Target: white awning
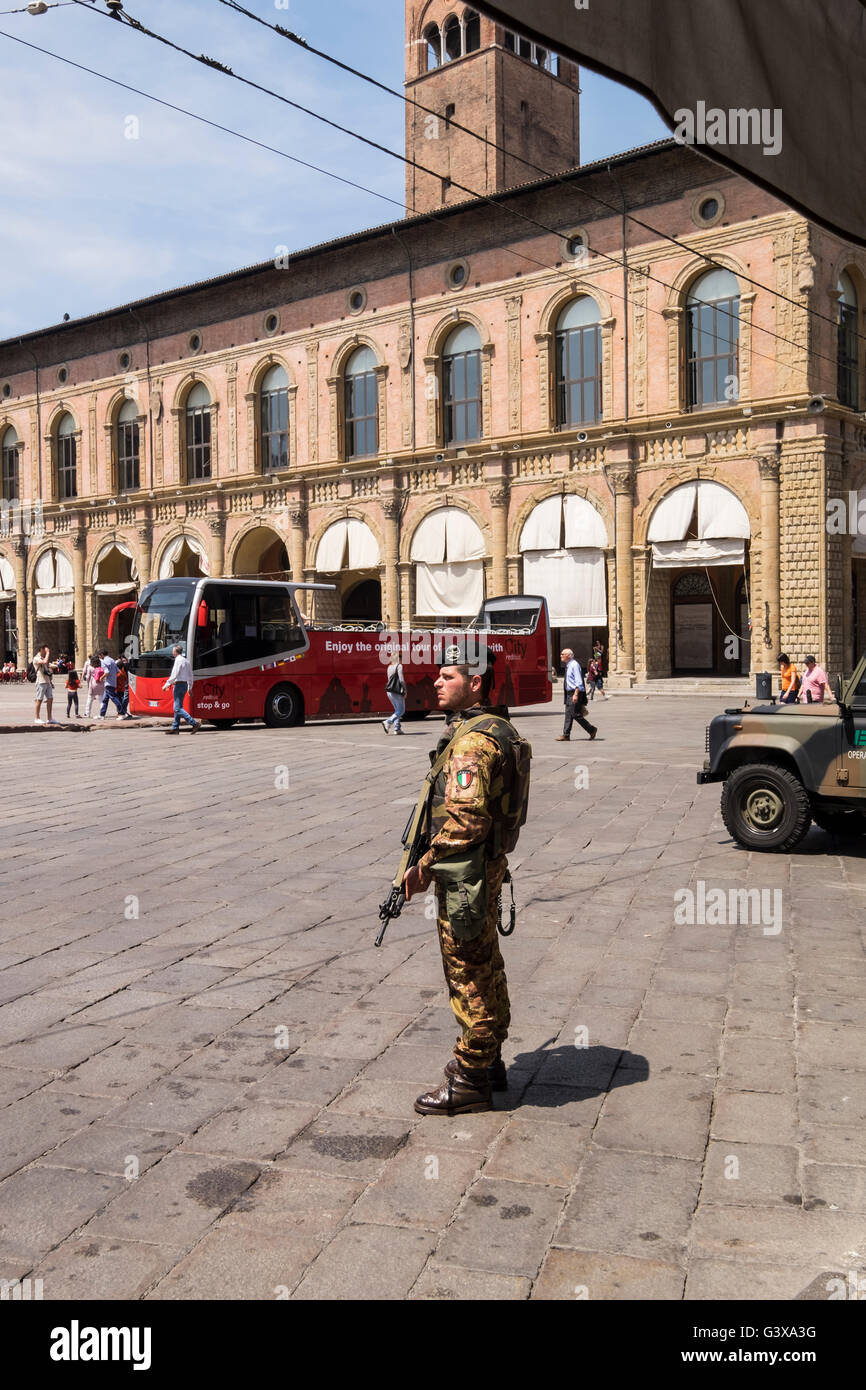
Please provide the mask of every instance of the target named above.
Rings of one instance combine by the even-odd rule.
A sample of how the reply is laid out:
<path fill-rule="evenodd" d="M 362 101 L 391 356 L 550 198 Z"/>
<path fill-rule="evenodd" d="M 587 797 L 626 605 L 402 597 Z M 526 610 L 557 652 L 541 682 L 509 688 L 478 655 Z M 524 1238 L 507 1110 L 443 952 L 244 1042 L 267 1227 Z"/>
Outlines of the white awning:
<path fill-rule="evenodd" d="M 653 568 L 703 567 L 708 566 L 745 565 L 745 544 L 743 540 L 729 539 L 700 541 L 662 542 L 652 545 Z"/>
<path fill-rule="evenodd" d="M 356 518 L 344 518 L 331 524 L 323 534 L 317 548 L 315 567 L 320 573 L 335 573 L 346 569 L 355 570 L 377 568 L 381 562 L 380 548 L 373 532 L 365 522 Z"/>
<path fill-rule="evenodd" d="M 650 520 L 647 537 L 649 543 L 679 541 L 684 539 L 694 512 L 697 484 L 689 483 L 675 489 L 658 504 Z"/>
<path fill-rule="evenodd" d="M 479 559 L 460 563 L 429 564 L 422 561 L 416 563 L 416 589 L 415 612 L 420 616 L 475 616 L 480 609 L 484 599 L 483 561 Z"/>
<path fill-rule="evenodd" d="M 651 518 L 646 540 L 651 544 L 684 541 L 693 517 L 697 499 L 697 528 L 699 540 L 732 539 L 750 539 L 750 523 L 744 506 L 730 489 L 718 483 L 701 480 L 677 487 L 658 504 Z"/>
<path fill-rule="evenodd" d="M 607 625 L 606 568 L 603 552 L 597 548 L 543 550 L 524 553 L 524 592 L 542 595 L 547 598 L 551 627 L 603 626 Z"/>
<path fill-rule="evenodd" d="M 73 572 L 71 563 L 65 554 L 58 550 L 49 549 L 41 555 L 36 567 L 35 576 L 35 587 L 37 592 L 73 591 Z"/>
<path fill-rule="evenodd" d="M 11 591 L 14 598 L 16 586 L 14 572 L 13 568 L 9 561 L 4 558 L 0 557 L 0 586 L 4 592 Z"/>
<path fill-rule="evenodd" d="M 38 617 L 45 618 L 73 618 L 74 613 L 72 589 L 51 591 L 37 590 L 36 597 L 36 612 Z"/>
<path fill-rule="evenodd" d="M 564 543 L 566 549 L 585 548 L 604 549 L 609 544 L 605 524 L 597 509 L 586 499 L 578 496 L 557 494 L 538 504 L 531 512 L 522 529 L 519 546 L 521 551 L 559 551 Z"/>
<path fill-rule="evenodd" d="M 106 583 L 97 583 L 93 585 L 94 592 L 102 594 L 121 594 L 137 590 L 137 584 L 134 580 L 129 580 L 124 582 Z"/>
<path fill-rule="evenodd" d="M 745 540 L 750 539 L 750 525 L 747 512 L 735 494 L 721 484 L 703 480 L 698 486 L 698 536 L 700 540 L 711 540 L 725 538 L 737 538 Z"/>
<path fill-rule="evenodd" d="M 486 551 L 483 535 L 476 522 L 468 513 L 457 507 L 444 507 L 432 512 L 420 523 L 413 536 L 410 555 L 412 561 L 435 565 L 445 563 L 460 564 L 471 561 L 479 561 L 484 558 Z M 457 613 L 454 608 L 445 611 Z"/>
<path fill-rule="evenodd" d="M 567 495 L 564 499 L 565 525 L 565 546 L 568 550 L 586 547 L 604 549 L 609 543 L 603 518 L 589 501 L 581 497 Z"/>

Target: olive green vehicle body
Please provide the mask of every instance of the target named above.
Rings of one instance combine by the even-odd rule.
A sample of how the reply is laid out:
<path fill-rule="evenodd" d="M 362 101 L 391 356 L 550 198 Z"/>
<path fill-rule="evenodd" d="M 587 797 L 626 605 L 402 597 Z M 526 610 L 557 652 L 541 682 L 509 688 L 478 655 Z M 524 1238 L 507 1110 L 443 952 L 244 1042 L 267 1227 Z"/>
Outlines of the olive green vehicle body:
<path fill-rule="evenodd" d="M 699 784 L 732 782 L 732 787 L 745 785 L 745 768 L 777 768 L 794 778 L 803 790 L 802 802 L 808 811 L 804 830 L 812 817 L 820 824 L 846 825 L 852 831 L 866 822 L 866 727 L 866 655 L 849 678 L 838 677 L 833 685 L 836 699 L 820 704 L 745 703 L 741 709 L 730 709 L 715 717 L 707 728 L 705 765 L 697 777 Z M 763 847 L 752 838 L 747 841 L 734 832 L 734 838 L 754 849 Z M 723 791 L 723 816 L 730 827 Z M 751 779 L 752 797 L 757 796 L 755 779 Z M 767 849 L 790 847 L 768 842 Z"/>

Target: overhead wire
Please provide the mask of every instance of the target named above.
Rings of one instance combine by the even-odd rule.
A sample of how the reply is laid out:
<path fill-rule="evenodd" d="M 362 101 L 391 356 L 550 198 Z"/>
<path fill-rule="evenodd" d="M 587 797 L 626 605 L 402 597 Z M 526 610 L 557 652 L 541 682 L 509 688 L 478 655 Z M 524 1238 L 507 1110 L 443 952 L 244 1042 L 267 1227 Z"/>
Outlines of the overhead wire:
<path fill-rule="evenodd" d="M 441 175 L 413 159 L 320 113 L 238 73 L 217 59 L 193 51 L 151 29 L 122 10 L 121 21 L 124 25 L 205 66 L 220 72 L 378 151 L 438 180 Z M 471 199 L 481 201 L 546 233 L 562 239 L 561 232 L 512 207 L 507 207 L 498 199 L 482 193 L 452 179 L 452 186 L 468 194 Z M 804 351 L 804 345 L 760 325 L 753 325 L 753 333 L 760 332 L 800 351 Z M 557 269 L 545 262 L 509 247 L 509 253 L 547 270 Z M 594 247 L 593 254 L 618 267 L 622 267 L 622 258 L 608 255 Z M 89 13 L 110 19 L 116 18 L 107 12 L 94 10 L 83 0 L 73 0 Z M 669 292 L 674 288 L 670 283 L 645 271 L 645 278 L 659 284 Z M 776 359 L 752 346 L 753 355 L 774 363 Z M 836 366 L 836 360 L 822 353 L 812 352 L 814 356 Z M 731 319 L 738 317 L 729 311 L 717 307 L 717 313 Z M 625 295 L 607 289 L 609 296 L 625 302 Z M 663 318 L 663 312 L 647 304 L 647 311 Z M 807 312 L 803 305 L 797 305 L 801 312 Z"/>

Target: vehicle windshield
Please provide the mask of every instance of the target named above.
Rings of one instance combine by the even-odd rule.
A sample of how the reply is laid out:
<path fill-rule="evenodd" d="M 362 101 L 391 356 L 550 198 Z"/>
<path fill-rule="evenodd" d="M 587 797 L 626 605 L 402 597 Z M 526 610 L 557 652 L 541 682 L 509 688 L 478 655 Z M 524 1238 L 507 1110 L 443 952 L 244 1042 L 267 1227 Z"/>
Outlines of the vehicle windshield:
<path fill-rule="evenodd" d="M 478 615 L 469 627 L 497 631 L 534 631 L 542 609 L 543 599 L 521 596 L 501 597 L 485 601 Z"/>
<path fill-rule="evenodd" d="M 174 660 L 173 646 L 179 644 L 186 653 L 189 618 L 196 587 L 195 580 L 160 583 L 144 596 L 136 612 L 131 635 L 128 640 L 129 652 L 135 672 L 143 677 L 170 675 Z"/>

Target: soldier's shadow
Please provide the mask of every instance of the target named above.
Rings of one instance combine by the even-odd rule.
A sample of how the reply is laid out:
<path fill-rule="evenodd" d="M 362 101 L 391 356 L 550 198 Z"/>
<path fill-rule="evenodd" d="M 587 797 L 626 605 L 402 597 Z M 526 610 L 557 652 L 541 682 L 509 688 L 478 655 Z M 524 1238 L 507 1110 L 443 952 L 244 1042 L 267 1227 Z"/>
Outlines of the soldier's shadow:
<path fill-rule="evenodd" d="M 511 1060 L 506 1059 L 508 1086 L 507 1092 L 495 1093 L 497 1108 L 514 1109 L 530 1104 L 537 1108 L 558 1108 L 605 1094 L 621 1086 L 637 1084 L 649 1080 L 650 1068 L 648 1058 L 624 1049 L 599 1044 L 582 1047 L 571 1043 L 552 1046 L 552 1040 L 533 1051 L 518 1052 Z"/>

